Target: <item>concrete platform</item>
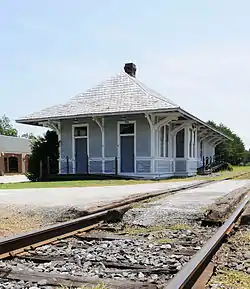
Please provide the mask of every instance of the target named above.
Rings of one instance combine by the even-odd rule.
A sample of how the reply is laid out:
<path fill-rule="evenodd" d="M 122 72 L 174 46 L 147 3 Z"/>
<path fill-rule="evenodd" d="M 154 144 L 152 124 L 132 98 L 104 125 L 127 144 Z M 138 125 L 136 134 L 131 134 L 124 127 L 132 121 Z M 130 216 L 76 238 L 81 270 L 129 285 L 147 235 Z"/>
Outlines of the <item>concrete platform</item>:
<path fill-rule="evenodd" d="M 73 207 L 80 210 L 84 210 L 90 207 L 103 205 L 115 201 L 137 194 L 144 193 L 153 192 L 166 189 L 182 187 L 191 184 L 201 183 L 204 181 L 186 181 L 184 182 L 166 182 L 142 184 L 133 185 L 115 186 L 91 187 L 58 188 L 20 189 L 16 189 L 0 190 L 0 206 L 12 205 L 30 207 Z"/>
<path fill-rule="evenodd" d="M 220 198 L 237 189 L 241 188 L 247 185 L 250 190 L 250 180 L 229 180 L 226 181 L 210 184 L 199 188 L 182 191 L 177 193 L 160 199 L 154 202 L 149 203 L 143 208 L 130 210 L 127 214 L 128 223 L 143 226 L 147 226 L 168 221 L 171 219 L 173 223 L 181 221 L 182 223 L 202 216 L 208 206 L 212 204 Z"/>

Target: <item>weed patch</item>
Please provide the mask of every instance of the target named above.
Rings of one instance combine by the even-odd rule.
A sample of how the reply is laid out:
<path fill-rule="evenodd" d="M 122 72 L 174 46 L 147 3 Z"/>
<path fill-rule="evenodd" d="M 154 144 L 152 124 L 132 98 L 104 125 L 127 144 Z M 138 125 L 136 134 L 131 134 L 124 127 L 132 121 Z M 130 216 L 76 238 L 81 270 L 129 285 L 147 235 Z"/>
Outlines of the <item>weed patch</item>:
<path fill-rule="evenodd" d="M 231 270 L 229 271 L 223 271 L 218 273 L 209 283 L 209 285 L 211 285 L 215 284 L 219 286 L 218 288 L 229 289 L 250 289 L 250 274 L 245 273 L 245 272 Z"/>

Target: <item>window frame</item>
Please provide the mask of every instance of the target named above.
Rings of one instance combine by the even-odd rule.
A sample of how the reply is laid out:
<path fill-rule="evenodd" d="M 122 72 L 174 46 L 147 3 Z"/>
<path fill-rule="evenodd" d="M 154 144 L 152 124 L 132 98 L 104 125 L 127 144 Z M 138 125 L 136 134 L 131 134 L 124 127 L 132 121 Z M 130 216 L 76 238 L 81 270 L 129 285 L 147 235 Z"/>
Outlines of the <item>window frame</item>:
<path fill-rule="evenodd" d="M 186 139 L 185 141 L 186 137 L 186 130 L 187 129 L 183 128 L 179 130 L 178 130 L 175 135 L 175 158 L 178 159 L 184 159 L 185 157 L 185 153 L 186 155 L 185 151 Z M 183 147 L 182 154 L 183 155 L 176 154 L 180 151 L 177 150 L 177 135 L 181 132 L 182 132 L 183 138 L 183 142 L 181 143 Z M 179 141 L 178 143 L 180 144 Z"/>
<path fill-rule="evenodd" d="M 193 129 L 193 146 L 192 144 L 193 158 L 197 157 L 196 156 L 196 131 L 197 130 Z"/>
<path fill-rule="evenodd" d="M 120 122 L 119 125 L 119 135 L 122 136 L 131 136 L 135 135 L 135 128 L 136 130 L 135 126 L 135 122 L 127 122 L 129 123 L 125 122 Z M 123 133 L 122 134 L 121 127 L 123 125 L 129 125 L 133 126 L 133 132 Z"/>
<path fill-rule="evenodd" d="M 158 150 L 158 156 L 164 158 L 168 158 L 169 156 L 169 146 L 170 132 L 169 125 L 163 125 L 159 128 L 158 135 L 158 143 L 159 141 Z M 163 139 L 162 137 L 163 135 Z"/>
<path fill-rule="evenodd" d="M 76 125 L 78 126 L 74 126 L 73 129 L 73 136 L 75 139 L 78 138 L 88 138 L 88 126 L 86 125 Z M 82 128 L 86 129 L 86 135 L 75 135 L 75 133 L 76 129 L 80 129 Z"/>
<path fill-rule="evenodd" d="M 199 148 L 200 154 L 200 158 L 202 161 L 203 158 L 203 154 L 204 156 L 203 151 L 204 151 L 203 142 L 204 141 L 200 140 L 200 144 Z"/>
<path fill-rule="evenodd" d="M 188 133 L 189 137 L 188 150 L 188 157 L 191 158 L 195 159 L 196 157 L 196 141 L 197 143 L 196 136 L 197 132 L 196 129 L 192 128 L 189 128 Z"/>
<path fill-rule="evenodd" d="M 191 128 L 189 128 L 189 144 L 188 149 L 189 153 L 188 154 L 189 158 L 192 158 L 193 156 L 193 129 Z"/>

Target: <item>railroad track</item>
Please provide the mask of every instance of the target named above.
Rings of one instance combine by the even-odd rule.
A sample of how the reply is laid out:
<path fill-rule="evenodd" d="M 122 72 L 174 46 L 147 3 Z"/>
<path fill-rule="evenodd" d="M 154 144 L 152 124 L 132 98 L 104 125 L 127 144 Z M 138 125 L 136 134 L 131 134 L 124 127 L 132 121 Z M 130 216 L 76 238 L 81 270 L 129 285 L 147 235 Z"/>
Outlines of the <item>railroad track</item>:
<path fill-rule="evenodd" d="M 197 288 L 204 288 L 211 274 L 209 265 L 213 257 L 221 246 L 230 233 L 233 229 L 239 218 L 241 216 L 250 200 L 250 196 L 246 196 L 241 204 L 233 213 L 228 219 L 218 230 L 212 237 L 192 259 L 186 265 L 164 288 L 166 289 L 183 288 L 181 289 Z"/>
<path fill-rule="evenodd" d="M 12 257 L 24 251 L 50 243 L 54 241 L 69 237 L 75 234 L 91 230 L 94 227 L 101 222 L 112 220 L 118 217 L 119 219 L 119 212 L 122 213 L 130 208 L 132 204 L 140 202 L 157 197 L 172 194 L 185 190 L 198 188 L 218 181 L 214 181 L 208 180 L 203 182 L 184 186 L 167 190 L 163 190 L 151 193 L 147 193 L 143 194 L 117 202 L 89 211 L 87 216 L 82 217 L 69 221 L 64 222 L 27 233 L 22 234 L 12 237 L 0 240 L 0 259 L 4 259 L 8 257 Z"/>
<path fill-rule="evenodd" d="M 227 228 L 223 225 L 216 234 L 218 236 L 224 232 L 223 236 L 217 240 L 217 243 L 211 251 L 210 249 L 213 239 L 196 254 L 197 250 L 197 243 L 184 247 L 182 254 L 173 245 L 171 249 L 170 256 L 178 256 L 174 259 L 165 267 L 125 262 L 118 260 L 105 262 L 105 260 L 92 260 L 88 261 L 78 258 L 85 249 L 90 251 L 93 246 L 97 251 L 99 246 L 103 246 L 106 251 L 108 242 L 113 242 L 116 251 L 121 243 L 125 250 L 122 254 L 126 254 L 126 248 L 125 244 L 130 242 L 136 248 L 141 246 L 147 248 L 144 241 L 134 239 L 129 236 L 116 233 L 110 236 L 90 236 L 92 231 L 105 229 L 104 224 L 109 221 L 116 219 L 127 210 L 130 208 L 132 203 L 146 200 L 153 197 L 175 193 L 182 190 L 192 189 L 207 185 L 216 181 L 206 181 L 201 183 L 190 185 L 177 189 L 146 194 L 132 198 L 101 208 L 87 216 L 45 228 L 40 230 L 6 239 L 0 240 L 0 257 L 3 261 L 0 264 L 0 279 L 8 282 L 20 282 L 17 280 L 22 280 L 22 287 L 17 287 L 20 283 L 13 285 L 17 288 L 30 288 L 26 284 L 36 283 L 42 288 L 46 288 L 46 286 L 80 286 L 87 283 L 89 286 L 103 282 L 112 288 L 163 288 L 164 284 L 178 272 L 179 268 L 174 267 L 173 262 L 183 257 L 185 262 L 190 259 L 192 260 L 167 284 L 165 288 L 188 288 L 198 280 L 201 270 L 212 256 L 219 245 L 232 227 L 234 222 L 239 216 L 248 200 L 246 200 L 230 220 L 226 222 Z M 70 273 L 70 270 L 77 271 L 77 265 L 67 269 L 68 274 L 51 273 L 51 268 L 46 269 L 46 264 L 51 263 L 59 265 L 77 263 L 79 268 L 84 265 L 84 261 L 92 263 L 91 266 L 99 269 L 98 264 L 109 270 L 107 274 L 99 271 L 101 278 L 82 277 L 80 272 Z M 148 282 L 148 278 L 138 278 L 143 280 L 121 280 L 115 276 L 122 272 L 124 278 L 132 272 L 134 274 L 140 274 L 140 277 L 148 275 L 167 276 L 161 283 L 158 279 Z M 160 255 L 163 251 L 169 250 L 169 246 L 162 244 L 163 250 L 159 250 L 159 243 L 155 247 L 151 244 L 151 249 L 157 249 Z M 205 242 L 208 236 L 201 230 L 201 235 L 199 239 Z M 76 250 L 76 254 L 65 254 L 68 248 L 72 251 Z M 204 239 L 202 240 L 202 234 L 204 234 Z M 156 254 L 156 259 L 160 256 Z M 194 255 L 194 260 L 190 258 Z M 110 230 L 109 226 L 105 228 Z M 40 270 L 36 270 L 38 266 Z"/>

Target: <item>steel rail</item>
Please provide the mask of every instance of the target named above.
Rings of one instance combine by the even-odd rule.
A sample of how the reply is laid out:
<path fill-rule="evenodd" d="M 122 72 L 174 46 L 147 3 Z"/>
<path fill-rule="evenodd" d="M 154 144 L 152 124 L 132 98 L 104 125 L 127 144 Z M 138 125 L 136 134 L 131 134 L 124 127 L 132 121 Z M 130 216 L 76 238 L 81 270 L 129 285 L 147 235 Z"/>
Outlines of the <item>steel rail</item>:
<path fill-rule="evenodd" d="M 110 211 L 105 211 L 93 214 L 83 217 L 75 219 L 71 221 L 62 222 L 62 223 L 46 227 L 40 230 L 36 230 L 31 232 L 22 234 L 12 237 L 5 238 L 0 241 L 0 259 L 9 256 L 4 254 L 8 254 L 13 251 L 30 246 L 34 244 L 42 242 L 48 239 L 51 239 L 70 232 L 76 231 L 102 221 L 106 219 Z"/>
<path fill-rule="evenodd" d="M 64 235 L 68 236 L 73 235 L 72 232 L 76 232 L 78 230 L 83 230 L 87 227 L 92 226 L 102 221 L 110 220 L 112 218 L 114 211 L 125 207 L 132 203 L 141 201 L 158 196 L 171 194 L 185 190 L 192 189 L 204 186 L 215 182 L 211 180 L 206 180 L 206 181 L 184 186 L 178 188 L 174 188 L 166 190 L 162 190 L 151 193 L 146 193 L 130 198 L 125 199 L 121 201 L 114 202 L 100 208 L 96 208 L 93 212 L 93 210 L 86 216 L 75 219 L 50 226 L 37 230 L 32 231 L 27 233 L 20 234 L 13 237 L 9 237 L 0 239 L 0 259 L 3 259 L 12 256 L 15 251 L 19 251 L 23 249 L 28 250 L 28 246 L 33 246 L 39 244 L 40 246 L 44 244 L 46 240 L 54 239 L 53 241 L 57 238 Z"/>
<path fill-rule="evenodd" d="M 225 238 L 232 229 L 235 223 L 244 211 L 250 199 L 250 197 L 246 196 L 244 201 L 240 205 L 231 215 L 227 220 L 218 230 L 208 241 L 201 249 L 199 252 L 195 254 L 192 258 L 175 276 L 163 289 L 190 289 L 195 283 L 204 270 L 211 260 L 214 255 L 222 244 Z"/>
<path fill-rule="evenodd" d="M 88 215 L 80 218 L 46 227 L 41 229 L 11 237 L 0 239 L 0 259 L 6 258 L 22 251 L 32 249 L 32 246 L 37 247 L 53 241 L 57 238 L 62 238 L 66 237 L 71 236 L 78 231 L 86 231 L 88 227 L 94 226 L 98 223 L 106 220 L 111 218 L 112 212 L 130 204 L 138 202 L 152 198 L 158 196 L 172 194 L 185 190 L 198 188 L 206 185 L 231 179 L 240 176 L 238 175 L 216 181 L 214 180 L 208 180 L 190 185 L 186 185 L 178 188 L 172 188 L 167 190 L 163 190 L 157 191 L 150 193 L 146 193 L 130 198 L 125 199 L 121 201 L 117 201 L 102 207 L 92 210 L 88 211 Z"/>

